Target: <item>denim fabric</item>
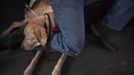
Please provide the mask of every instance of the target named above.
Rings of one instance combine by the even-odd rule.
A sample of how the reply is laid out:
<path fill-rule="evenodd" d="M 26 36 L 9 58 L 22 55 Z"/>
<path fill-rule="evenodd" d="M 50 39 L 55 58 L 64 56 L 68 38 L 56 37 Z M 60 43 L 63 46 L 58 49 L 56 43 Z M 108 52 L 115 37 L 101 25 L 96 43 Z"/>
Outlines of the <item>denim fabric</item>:
<path fill-rule="evenodd" d="M 53 51 L 64 52 L 68 55 L 72 56 L 76 56 L 76 55 L 80 54 L 80 53 L 84 46 L 85 38 L 84 14 L 84 0 L 48 0 L 49 2 L 52 6 L 54 10 L 54 12 L 56 16 L 56 21 L 61 32 L 62 33 L 57 33 L 53 34 L 50 43 L 50 47 Z M 134 16 L 134 0 L 115 0 L 115 1 L 112 7 L 108 13 L 104 22 L 105 22 L 107 26 L 115 30 L 121 30 Z"/>
<path fill-rule="evenodd" d="M 134 0 L 115 0 L 113 5 L 109 12 L 108 13 L 106 17 L 106 25 L 112 29 L 117 30 L 118 31 L 123 29 L 124 27 L 125 26 L 126 26 L 129 21 L 134 17 Z"/>
<path fill-rule="evenodd" d="M 76 55 L 80 54 L 81 51 L 84 47 L 85 38 L 85 34 L 84 17 L 84 0 L 48 0 L 49 2 L 52 6 L 54 10 L 54 12 L 56 16 L 56 21 L 59 28 L 61 32 L 62 33 L 54 33 L 52 36 L 50 43 L 50 47 L 53 51 L 64 52 L 68 55 L 72 56 L 76 56 Z"/>

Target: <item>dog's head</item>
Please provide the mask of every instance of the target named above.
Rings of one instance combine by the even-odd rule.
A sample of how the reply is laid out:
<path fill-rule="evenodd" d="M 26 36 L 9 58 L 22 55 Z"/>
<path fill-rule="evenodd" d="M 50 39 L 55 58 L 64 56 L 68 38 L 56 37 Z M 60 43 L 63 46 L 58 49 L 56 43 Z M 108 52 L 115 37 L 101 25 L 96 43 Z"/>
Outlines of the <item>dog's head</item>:
<path fill-rule="evenodd" d="M 47 32 L 45 26 L 44 27 L 45 21 L 43 16 L 38 16 L 36 17 L 35 17 L 28 22 L 24 30 L 24 33 L 25 37 L 22 43 L 21 48 L 23 48 L 25 50 L 31 50 L 35 48 L 37 46 L 42 45 L 40 46 L 45 46 L 45 45 L 47 41 Z"/>

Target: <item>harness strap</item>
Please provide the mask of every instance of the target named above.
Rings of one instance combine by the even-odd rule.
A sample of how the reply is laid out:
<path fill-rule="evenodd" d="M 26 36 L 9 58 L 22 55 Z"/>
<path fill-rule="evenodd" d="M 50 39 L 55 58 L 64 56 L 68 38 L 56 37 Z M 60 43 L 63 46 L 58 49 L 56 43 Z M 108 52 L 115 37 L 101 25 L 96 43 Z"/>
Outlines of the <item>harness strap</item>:
<path fill-rule="evenodd" d="M 31 10 L 29 6 L 25 3 L 24 3 L 26 8 L 35 16 L 39 16 L 32 10 Z"/>
<path fill-rule="evenodd" d="M 36 0 L 30 0 L 29 6 L 30 8 L 33 7 L 34 3 L 35 5 Z"/>

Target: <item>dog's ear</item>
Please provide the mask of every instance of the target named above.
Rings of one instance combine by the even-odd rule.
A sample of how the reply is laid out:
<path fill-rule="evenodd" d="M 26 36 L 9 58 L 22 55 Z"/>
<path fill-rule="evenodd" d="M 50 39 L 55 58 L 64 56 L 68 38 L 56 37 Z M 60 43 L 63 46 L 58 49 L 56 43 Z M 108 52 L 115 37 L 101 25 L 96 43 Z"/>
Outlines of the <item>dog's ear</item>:
<path fill-rule="evenodd" d="M 41 31 L 41 35 L 42 39 L 41 37 L 41 42 L 40 42 L 42 46 L 45 46 L 47 42 L 47 38 L 48 40 L 47 36 L 48 36 L 45 28 L 43 28 L 39 31 Z"/>
<path fill-rule="evenodd" d="M 39 28 L 41 29 L 36 29 L 35 31 L 35 35 L 37 39 L 41 44 L 41 46 L 45 46 L 47 41 L 47 36 L 46 29 L 44 28 Z"/>

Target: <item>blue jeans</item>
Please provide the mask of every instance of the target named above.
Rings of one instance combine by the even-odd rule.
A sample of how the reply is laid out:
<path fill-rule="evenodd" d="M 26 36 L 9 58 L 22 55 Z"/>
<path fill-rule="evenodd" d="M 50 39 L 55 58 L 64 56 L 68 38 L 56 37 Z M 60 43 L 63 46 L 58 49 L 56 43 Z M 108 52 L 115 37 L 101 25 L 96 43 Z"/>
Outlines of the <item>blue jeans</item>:
<path fill-rule="evenodd" d="M 108 27 L 114 30 L 119 31 L 123 29 L 127 24 L 134 16 L 134 0 L 115 0 L 112 7 L 111 8 L 108 12 L 108 14 L 106 16 L 106 20 L 105 20 L 107 27 Z"/>
<path fill-rule="evenodd" d="M 84 47 L 85 39 L 85 34 L 84 17 L 84 0 L 76 0 L 78 1 L 74 0 L 48 0 L 49 2 L 52 6 L 54 10 L 54 12 L 56 16 L 56 21 L 61 32 L 62 33 L 54 33 L 52 36 L 50 43 L 50 48 L 51 48 L 50 50 L 61 52 L 65 52 L 67 55 L 74 56 L 78 55 Z"/>
<path fill-rule="evenodd" d="M 56 21 L 61 32 L 62 33 L 54 33 L 52 36 L 50 43 L 50 47 L 53 51 L 64 52 L 68 55 L 72 56 L 76 56 L 76 55 L 80 54 L 81 51 L 84 47 L 85 39 L 85 33 L 84 16 L 84 0 L 48 0 L 49 2 L 52 6 L 54 10 L 54 12 L 56 16 Z M 130 20 L 134 17 L 134 0 L 115 0 L 115 1 L 112 7 L 106 17 L 106 19 L 105 21 L 107 26 L 115 30 L 121 30 L 128 22 Z"/>

